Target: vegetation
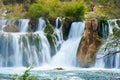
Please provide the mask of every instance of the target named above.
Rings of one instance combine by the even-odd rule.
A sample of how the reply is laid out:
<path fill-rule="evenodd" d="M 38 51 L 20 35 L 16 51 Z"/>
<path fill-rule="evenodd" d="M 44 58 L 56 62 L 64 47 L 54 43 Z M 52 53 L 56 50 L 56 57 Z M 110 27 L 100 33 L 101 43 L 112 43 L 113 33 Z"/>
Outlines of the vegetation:
<path fill-rule="evenodd" d="M 44 32 L 48 34 L 53 34 L 54 30 L 52 25 L 51 24 L 47 24 L 46 28 L 45 28 Z"/>
<path fill-rule="evenodd" d="M 119 3 L 120 1 L 118 0 L 108 0 L 110 1 L 106 0 L 4 0 L 0 1 L 0 11 L 4 6 L 4 10 L 6 8 L 7 12 L 8 10 L 6 17 L 9 18 L 16 18 L 14 19 L 23 17 L 34 18 L 39 18 L 41 16 L 49 18 L 55 18 L 59 16 L 64 17 L 74 18 L 78 20 L 80 19 L 84 19 L 84 16 L 86 13 L 87 17 L 99 17 L 112 18 L 116 18 L 120 17 L 119 12 L 120 14 L 120 7 Z"/>
<path fill-rule="evenodd" d="M 86 8 L 85 4 L 81 2 L 82 3 L 73 2 L 75 3 L 72 2 L 68 4 L 67 4 L 65 8 L 64 9 L 64 13 L 67 18 L 67 16 L 70 17 L 76 17 L 74 18 L 78 20 L 83 18 L 86 10 Z"/>
<path fill-rule="evenodd" d="M 28 17 L 33 19 L 38 18 L 42 16 L 48 16 L 49 12 L 49 9 L 47 8 L 43 5 L 39 3 L 35 3 L 31 5 L 26 15 L 27 17 L 28 15 Z"/>

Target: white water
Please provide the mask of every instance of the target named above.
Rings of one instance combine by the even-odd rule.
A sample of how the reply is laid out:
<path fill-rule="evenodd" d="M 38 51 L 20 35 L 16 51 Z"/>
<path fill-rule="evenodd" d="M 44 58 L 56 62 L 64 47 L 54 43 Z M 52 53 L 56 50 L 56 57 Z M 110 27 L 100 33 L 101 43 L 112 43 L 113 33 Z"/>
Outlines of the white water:
<path fill-rule="evenodd" d="M 56 52 L 59 51 L 59 47 L 60 47 L 64 40 L 63 39 L 62 26 L 63 26 L 62 21 L 62 20 L 59 16 L 56 20 L 56 25 L 54 31 L 55 36 L 56 34 L 56 45 L 55 43 Z"/>
<path fill-rule="evenodd" d="M 46 27 L 46 23 L 44 19 L 41 17 L 40 19 L 39 17 L 38 24 L 36 31 L 44 31 L 45 27 Z"/>
<path fill-rule="evenodd" d="M 84 31 L 85 23 L 83 22 L 73 22 L 71 26 L 71 27 L 68 40 L 64 41 L 64 42 L 61 46 L 60 51 L 58 51 L 54 57 L 52 59 L 51 64 L 55 66 L 59 66 L 63 67 L 64 66 L 70 67 L 74 67 L 78 64 L 77 63 L 76 59 L 77 61 L 76 57 L 77 49 L 81 38 Z"/>
<path fill-rule="evenodd" d="M 113 45 L 109 45 L 111 46 L 107 45 L 112 42 L 114 40 L 110 39 L 113 37 L 113 29 L 115 28 L 120 29 L 116 21 L 118 20 L 116 19 L 111 19 L 113 20 L 108 20 L 109 29 L 109 33 L 107 41 L 103 43 L 103 44 L 99 50 L 97 56 L 96 62 L 94 67 L 95 67 L 99 68 L 97 67 L 102 68 L 120 68 L 120 53 L 114 54 L 112 54 L 116 51 L 119 51 L 120 49 L 117 47 Z M 107 31 L 105 29 L 103 31 Z M 109 56 L 104 56 L 107 55 Z M 106 32 L 102 32 L 104 33 Z M 114 44 L 113 42 L 112 44 Z M 107 46 L 107 48 L 105 47 Z M 106 48 L 106 51 L 105 49 Z"/>
<path fill-rule="evenodd" d="M 1 21 L 0 19 L 0 31 L 3 31 L 3 29 L 6 25 L 7 24 L 7 20 L 6 19 L 2 19 Z"/>
<path fill-rule="evenodd" d="M 31 20 L 27 19 L 20 19 L 19 21 L 19 25 L 18 25 L 20 33 L 21 32 L 28 32 L 29 26 L 29 21 Z"/>
<path fill-rule="evenodd" d="M 59 18 L 56 19 L 56 26 L 54 32 L 57 36 L 56 38 L 56 42 L 55 46 L 60 48 L 60 49 L 55 50 L 58 52 L 52 57 L 51 54 L 51 52 L 49 43 L 45 35 L 44 30 L 46 23 L 44 19 L 40 17 L 37 30 L 36 31 L 38 32 L 30 33 L 23 33 L 28 31 L 29 25 L 28 26 L 29 20 L 27 19 L 23 19 L 19 20 L 20 24 L 19 22 L 20 32 L 18 33 L 11 33 L 1 32 L 0 35 L 0 67 L 22 67 L 26 65 L 26 63 L 32 64 L 34 66 L 46 66 L 48 65 L 50 68 L 50 66 L 63 67 L 76 67 L 78 63 L 77 62 L 76 55 L 78 46 L 83 33 L 84 32 L 85 22 L 74 22 L 72 23 L 68 38 L 65 42 L 63 39 L 62 26 L 62 24 L 59 26 L 59 21 L 61 21 L 61 19 Z M 107 57 L 96 60 L 95 66 L 93 67 L 100 68 L 120 68 L 120 54 L 117 54 L 111 57 Z M 113 34 L 113 28 L 116 27 L 119 29 L 119 28 L 116 22 L 116 18 L 115 20 L 108 20 L 109 26 L 109 35 Z M 103 48 L 99 51 L 102 52 L 98 54 L 97 57 L 102 57 L 106 54 L 111 53 L 110 51 L 106 50 L 105 52 L 102 50 Z M 2 20 L 0 22 L 1 22 L 0 24 L 3 28 L 6 24 L 6 21 Z M 104 27 L 102 33 L 105 34 L 106 34 L 106 27 Z M 120 49 L 118 48 L 111 47 L 111 51 L 112 49 L 114 51 Z M 104 35 L 102 36 L 106 38 L 107 35 Z M 113 26 L 113 22 L 115 23 Z M 106 40 L 110 40 L 109 38 Z M 104 45 L 101 47 L 105 47 Z M 43 65 L 46 64 L 47 64 L 47 65 Z M 61 23 L 63 22 L 60 22 Z M 60 44 L 60 47 L 59 46 Z"/>
<path fill-rule="evenodd" d="M 1 50 L 0 48 L 0 56 L 1 58 L 0 63 L 0 67 L 21 67 L 26 65 L 26 63 L 32 64 L 34 66 L 38 66 L 42 64 L 43 63 L 47 63 L 49 62 L 51 57 L 50 54 L 50 47 L 47 39 L 44 35 L 43 33 L 26 34 L 20 33 L 1 33 L 0 36 L 1 37 L 0 40 L 1 45 L 0 46 Z"/>

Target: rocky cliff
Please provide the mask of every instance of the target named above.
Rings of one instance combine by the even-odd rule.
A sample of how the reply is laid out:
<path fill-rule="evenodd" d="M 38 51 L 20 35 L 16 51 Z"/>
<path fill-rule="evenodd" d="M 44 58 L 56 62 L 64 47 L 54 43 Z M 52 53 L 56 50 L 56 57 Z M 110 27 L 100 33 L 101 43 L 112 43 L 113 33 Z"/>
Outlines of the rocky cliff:
<path fill-rule="evenodd" d="M 99 28 L 99 23 L 97 19 L 87 19 L 86 22 L 85 27 L 85 31 L 81 39 L 81 41 L 79 45 L 77 55 L 78 61 L 80 64 L 80 66 L 85 67 L 89 67 L 93 64 L 94 64 L 96 52 L 97 52 L 100 45 L 102 41 L 102 39 L 98 36 L 97 31 L 98 26 Z"/>

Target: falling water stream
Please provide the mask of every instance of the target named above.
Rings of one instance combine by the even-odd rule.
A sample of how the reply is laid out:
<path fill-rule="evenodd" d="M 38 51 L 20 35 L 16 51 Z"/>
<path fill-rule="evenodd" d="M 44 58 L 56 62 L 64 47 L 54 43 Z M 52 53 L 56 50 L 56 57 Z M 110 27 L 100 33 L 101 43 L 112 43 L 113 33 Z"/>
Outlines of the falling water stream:
<path fill-rule="evenodd" d="M 63 27 L 62 19 L 59 16 L 56 20 L 56 26 L 55 24 L 54 34 L 56 34 L 55 42 L 54 44 L 56 52 L 54 56 L 51 55 L 50 43 L 47 38 L 45 33 L 44 32 L 45 26 L 46 28 L 46 23 L 44 19 L 42 18 L 39 19 L 36 28 L 35 32 L 28 32 L 29 30 L 29 19 L 20 19 L 18 24 L 19 32 L 15 33 L 11 32 L 5 32 L 1 29 L 7 25 L 7 20 L 0 20 L 0 68 L 0 79 L 9 80 L 12 78 L 9 74 L 21 74 L 26 68 L 25 69 L 26 64 L 30 64 L 35 67 L 31 72 L 32 75 L 36 75 L 42 80 L 50 78 L 48 79 L 54 80 L 56 77 L 61 80 L 89 80 L 94 80 L 98 79 L 103 80 L 108 80 L 116 78 L 116 79 L 120 76 L 119 71 L 117 68 L 120 68 L 120 54 L 117 54 L 111 57 L 102 58 L 98 60 L 97 59 L 94 67 L 88 69 L 82 68 L 78 65 L 76 54 L 77 54 L 77 49 L 82 36 L 84 32 L 85 25 L 85 21 L 81 22 L 73 22 L 71 25 L 67 41 L 63 39 L 62 27 Z M 115 20 L 110 20 L 108 21 L 109 27 L 109 34 L 113 34 L 112 30 L 113 28 L 111 23 L 115 21 L 115 27 L 119 28 Z M 114 68 L 114 70 L 111 69 L 110 71 L 105 69 L 100 70 L 99 68 Z M 106 27 L 107 26 L 103 27 L 102 32 L 104 34 L 106 33 Z M 97 57 L 103 56 L 105 54 L 98 53 Z M 56 70 L 57 68 L 66 69 L 64 70 L 59 70 L 61 71 Z M 108 35 L 103 35 L 103 38 L 107 38 L 105 37 Z M 113 73 L 115 75 L 113 75 L 109 73 Z M 115 70 L 117 69 L 118 71 Z M 105 77 L 108 76 L 110 77 Z"/>

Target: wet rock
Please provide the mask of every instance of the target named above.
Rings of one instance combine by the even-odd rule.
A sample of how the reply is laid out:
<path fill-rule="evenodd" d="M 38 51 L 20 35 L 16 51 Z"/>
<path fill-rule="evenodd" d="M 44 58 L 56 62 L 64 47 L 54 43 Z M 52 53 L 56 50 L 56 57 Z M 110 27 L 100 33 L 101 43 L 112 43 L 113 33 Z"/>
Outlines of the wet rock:
<path fill-rule="evenodd" d="M 97 32 L 98 25 L 98 23 L 97 19 L 88 19 L 86 22 L 85 27 L 85 31 L 81 39 L 81 41 L 79 45 L 77 55 L 78 61 L 80 64 L 80 66 L 85 67 L 89 67 L 94 64 L 95 60 L 95 58 L 96 52 L 97 52 L 100 45 L 102 41 L 102 39 L 98 36 L 96 30 Z"/>
<path fill-rule="evenodd" d="M 64 70 L 64 69 L 60 67 L 61 68 L 55 68 L 55 70 Z"/>
<path fill-rule="evenodd" d="M 4 27 L 3 30 L 5 32 L 19 32 L 18 27 L 14 25 L 8 25 Z"/>
<path fill-rule="evenodd" d="M 37 23 L 37 19 L 31 19 L 29 23 L 30 27 L 32 31 L 35 31 Z"/>

